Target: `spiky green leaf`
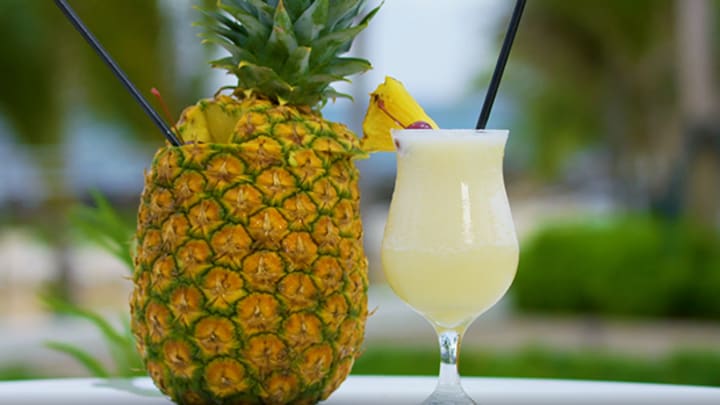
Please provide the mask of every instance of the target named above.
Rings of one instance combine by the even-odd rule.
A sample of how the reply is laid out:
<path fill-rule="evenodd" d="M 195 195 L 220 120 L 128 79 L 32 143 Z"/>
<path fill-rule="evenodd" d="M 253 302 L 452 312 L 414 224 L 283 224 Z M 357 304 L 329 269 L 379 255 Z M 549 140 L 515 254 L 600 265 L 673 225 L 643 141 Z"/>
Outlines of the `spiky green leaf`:
<path fill-rule="evenodd" d="M 129 316 L 126 315 L 121 318 L 122 324 L 122 329 L 117 332 L 123 337 L 123 341 L 119 343 L 108 342 L 109 349 L 115 366 L 115 374 L 119 376 L 131 376 L 143 373 L 144 369 L 142 360 L 135 347 L 135 339 L 131 329 Z"/>
<path fill-rule="evenodd" d="M 318 0 L 293 0 L 291 1 L 285 1 L 285 5 L 292 20 L 295 21 L 302 15 L 304 11 L 311 7 L 313 3 Z"/>
<path fill-rule="evenodd" d="M 219 14 L 214 17 L 214 26 L 210 26 L 206 42 L 213 43 L 225 48 L 231 56 L 211 62 L 213 66 L 223 68 L 238 77 L 238 89 L 249 90 L 275 100 L 314 107 L 326 97 L 346 97 L 336 92 L 329 86 L 332 82 L 346 80 L 346 76 L 367 71 L 371 66 L 368 62 L 354 58 L 342 58 L 338 56 L 349 50 L 355 37 L 364 30 L 379 8 L 375 8 L 360 19 L 366 0 L 219 0 Z"/>
<path fill-rule="evenodd" d="M 317 0 L 309 7 L 308 7 L 296 21 L 294 25 L 295 34 L 299 43 L 304 44 L 308 44 L 317 37 L 324 28 L 328 18 L 329 6 L 328 0 Z"/>
<path fill-rule="evenodd" d="M 303 79 L 302 83 L 304 87 L 305 86 L 318 89 L 322 89 L 331 83 L 338 81 L 350 81 L 343 76 L 327 74 L 323 73 L 324 74 L 315 74 L 309 75 Z"/>
<path fill-rule="evenodd" d="M 284 65 L 291 53 L 296 49 L 298 45 L 295 38 L 291 19 L 281 1 L 275 11 L 274 22 L 270 36 L 267 42 L 266 51 L 263 58 L 259 61 L 265 65 L 271 65 L 276 64 L 280 66 Z"/>
<path fill-rule="evenodd" d="M 325 99 L 326 99 L 334 101 L 337 99 L 342 98 L 347 99 L 352 101 L 353 97 L 349 94 L 343 93 L 337 91 L 333 88 L 329 86 L 324 92 L 323 94 Z"/>
<path fill-rule="evenodd" d="M 211 66 L 222 67 L 228 69 L 231 67 L 235 68 L 241 61 L 245 61 L 249 63 L 257 63 L 254 54 L 245 49 L 236 47 L 233 44 L 222 38 L 216 37 L 205 41 L 208 43 L 212 43 L 220 46 L 225 49 L 231 54 L 231 58 L 223 58 L 211 61 Z M 226 63 L 230 61 L 232 63 Z"/>
<path fill-rule="evenodd" d="M 339 49 L 343 48 L 353 40 L 365 27 L 363 26 L 357 26 L 340 31 L 335 32 L 320 38 L 313 42 L 311 47 L 318 52 L 313 53 L 311 60 L 311 64 L 316 65 L 320 65 L 325 64 L 339 53 Z"/>
<path fill-rule="evenodd" d="M 50 348 L 50 349 L 64 353 L 68 355 L 85 367 L 92 376 L 99 378 L 108 378 L 112 375 L 107 370 L 93 355 L 86 351 L 70 344 L 59 342 L 51 341 L 45 343 L 46 347 Z"/>
<path fill-rule="evenodd" d="M 344 77 L 368 71 L 373 67 L 367 60 L 359 58 L 336 58 L 322 69 L 332 75 Z"/>
<path fill-rule="evenodd" d="M 252 48 L 260 46 L 267 40 L 271 32 L 271 27 L 261 22 L 256 15 L 248 13 L 241 9 L 237 9 L 225 6 L 223 9 L 231 9 L 230 13 L 237 21 L 248 33 L 247 47 Z"/>
<path fill-rule="evenodd" d="M 292 91 L 292 86 L 282 79 L 274 69 L 264 66 L 250 64 L 246 64 L 237 68 L 235 72 L 245 89 L 249 89 L 259 91 L 263 94 L 275 94 L 281 97 L 285 98 L 290 91 Z"/>
<path fill-rule="evenodd" d="M 226 1 L 217 0 L 217 7 L 228 12 L 232 14 L 240 10 L 246 13 L 251 14 L 258 17 L 257 11 L 255 7 L 249 2 L 245 0 L 224 0 Z M 260 1 L 260 3 L 264 5 L 264 2 Z"/>
<path fill-rule="evenodd" d="M 114 328 L 103 316 L 65 301 L 49 295 L 46 295 L 42 297 L 44 303 L 55 311 L 64 314 L 87 320 L 92 324 L 100 331 L 107 341 L 111 342 L 114 344 L 124 344 L 125 340 L 121 334 L 117 332 Z"/>
<path fill-rule="evenodd" d="M 365 15 L 358 24 L 359 27 L 364 27 L 361 31 L 365 29 L 380 9 L 381 5 L 375 8 Z M 342 46 L 338 49 L 338 53 L 342 53 L 347 52 L 351 49 L 352 41 L 349 41 Z"/>
<path fill-rule="evenodd" d="M 364 0 L 334 0 L 332 6 L 329 10 L 329 12 L 327 24 L 328 30 L 334 30 L 347 28 L 349 24 L 360 12 L 366 1 Z"/>
<path fill-rule="evenodd" d="M 289 77 L 289 81 L 292 83 L 298 83 L 300 79 L 308 75 L 309 71 L 309 62 L 312 49 L 308 47 L 301 46 L 296 48 L 289 57 L 285 66 L 282 72 L 284 77 Z"/>
<path fill-rule="evenodd" d="M 245 12 L 254 16 L 263 24 L 269 26 L 273 25 L 272 24 L 275 4 L 268 4 L 267 1 L 261 0 L 224 0 L 221 4 L 221 8 L 226 10 L 239 9 L 245 11 Z M 225 8 L 230 7 L 232 8 Z"/>
<path fill-rule="evenodd" d="M 234 20 L 221 13 L 213 12 L 208 16 L 213 16 L 220 23 L 210 29 L 211 31 L 230 40 L 238 46 L 247 46 L 249 34 L 246 28 Z"/>
<path fill-rule="evenodd" d="M 117 376 L 129 376 L 138 375 L 142 369 L 142 361 L 135 349 L 135 341 L 130 331 L 129 319 L 123 318 L 123 328 L 117 330 L 101 315 L 52 296 L 40 296 L 47 306 L 60 313 L 88 321 L 100 331 L 103 338 L 107 345 L 115 366 L 115 371 L 111 374 Z M 100 377 L 106 377 L 111 375 L 109 371 L 104 367 L 90 354 L 69 344 L 58 342 L 49 342 L 48 346 L 69 355 L 82 364 L 93 374 Z"/>
<path fill-rule="evenodd" d="M 119 217 L 106 198 L 96 191 L 91 192 L 96 207 L 77 207 L 71 211 L 70 218 L 74 228 L 81 232 L 86 238 L 95 243 L 124 263 L 132 271 L 133 266 L 132 241 L 133 230 L 132 226 Z"/>

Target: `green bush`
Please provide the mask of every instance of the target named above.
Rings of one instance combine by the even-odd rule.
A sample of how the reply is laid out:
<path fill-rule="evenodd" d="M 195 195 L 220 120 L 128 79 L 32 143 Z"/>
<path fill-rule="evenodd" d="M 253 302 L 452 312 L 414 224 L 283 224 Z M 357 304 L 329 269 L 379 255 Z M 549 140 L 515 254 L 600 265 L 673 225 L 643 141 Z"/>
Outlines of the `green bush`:
<path fill-rule="evenodd" d="M 679 351 L 656 358 L 635 357 L 604 352 L 586 351 L 562 351 L 539 348 L 528 348 L 515 352 L 502 353 L 467 350 L 462 352 L 459 368 L 463 376 L 579 379 L 720 386 L 720 352 L 705 352 Z M 357 360 L 352 372 L 357 375 L 372 374 L 397 375 L 436 375 L 439 367 L 439 356 L 437 352 L 429 349 L 398 347 L 370 348 Z"/>
<path fill-rule="evenodd" d="M 4 365 L 0 367 L 0 381 L 9 381 L 31 379 L 38 378 L 42 378 L 43 376 L 40 372 L 24 365 L 18 364 L 16 365 Z"/>
<path fill-rule="evenodd" d="M 720 317 L 720 238 L 715 231 L 683 223 L 671 223 L 648 218 L 632 218 L 628 217 L 585 223 L 556 225 L 546 228 L 522 244 L 519 269 L 511 291 L 514 303 L 519 310 L 529 312 L 579 313 L 603 315 L 614 315 L 713 318 Z"/>

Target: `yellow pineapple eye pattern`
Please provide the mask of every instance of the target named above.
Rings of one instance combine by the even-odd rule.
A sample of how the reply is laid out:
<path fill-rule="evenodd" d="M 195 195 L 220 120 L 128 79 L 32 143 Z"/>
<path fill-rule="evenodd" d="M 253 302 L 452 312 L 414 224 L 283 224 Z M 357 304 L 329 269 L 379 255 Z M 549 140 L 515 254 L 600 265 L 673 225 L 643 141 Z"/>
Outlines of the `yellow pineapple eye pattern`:
<path fill-rule="evenodd" d="M 370 69 L 369 61 L 343 56 L 356 36 L 366 27 L 379 8 L 364 11 L 365 0 L 284 2 L 220 0 L 216 8 L 204 10 L 205 41 L 226 49 L 229 55 L 210 63 L 238 78 L 236 86 L 184 108 L 175 128 L 184 145 L 159 148 L 148 171 L 138 213 L 137 241 L 142 248 L 136 257 L 131 312 L 132 330 L 154 383 L 177 403 L 217 404 L 254 403 L 315 403 L 327 398 L 347 377 L 362 345 L 367 314 L 368 277 L 360 213 L 359 174 L 354 161 L 367 155 L 359 138 L 343 124 L 325 120 L 319 111 L 326 100 L 346 96 L 334 90 L 331 83 Z"/>

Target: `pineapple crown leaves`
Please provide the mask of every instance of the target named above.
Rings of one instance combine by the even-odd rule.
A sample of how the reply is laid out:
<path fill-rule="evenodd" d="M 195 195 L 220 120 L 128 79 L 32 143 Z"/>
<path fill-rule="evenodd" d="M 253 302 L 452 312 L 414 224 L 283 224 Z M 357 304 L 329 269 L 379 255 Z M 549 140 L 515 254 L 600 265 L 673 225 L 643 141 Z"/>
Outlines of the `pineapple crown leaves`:
<path fill-rule="evenodd" d="M 347 76 L 371 70 L 371 64 L 365 59 L 337 56 L 349 51 L 355 37 L 366 28 L 381 6 L 375 8 L 361 17 L 366 0 L 218 0 L 217 8 L 201 10 L 207 18 L 199 24 L 205 26 L 204 42 L 219 45 L 228 52 L 229 56 L 210 62 L 213 67 L 224 69 L 238 78 L 237 93 L 249 91 L 261 97 L 265 97 L 282 104 L 321 106 L 329 99 L 352 97 L 338 92 L 330 84 L 337 81 L 348 81 Z"/>

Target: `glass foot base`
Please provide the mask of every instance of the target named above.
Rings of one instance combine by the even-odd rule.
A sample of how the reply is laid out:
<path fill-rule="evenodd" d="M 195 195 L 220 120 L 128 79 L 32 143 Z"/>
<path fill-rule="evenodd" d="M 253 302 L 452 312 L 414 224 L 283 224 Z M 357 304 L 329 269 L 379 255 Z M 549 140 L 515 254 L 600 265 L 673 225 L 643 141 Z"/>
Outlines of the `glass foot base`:
<path fill-rule="evenodd" d="M 478 405 L 470 396 L 468 396 L 461 387 L 446 389 L 442 387 L 438 387 L 426 400 L 422 402 L 422 405 Z"/>

